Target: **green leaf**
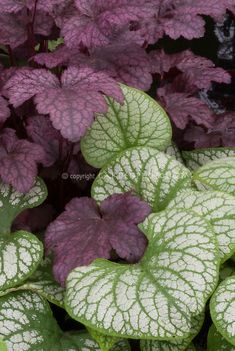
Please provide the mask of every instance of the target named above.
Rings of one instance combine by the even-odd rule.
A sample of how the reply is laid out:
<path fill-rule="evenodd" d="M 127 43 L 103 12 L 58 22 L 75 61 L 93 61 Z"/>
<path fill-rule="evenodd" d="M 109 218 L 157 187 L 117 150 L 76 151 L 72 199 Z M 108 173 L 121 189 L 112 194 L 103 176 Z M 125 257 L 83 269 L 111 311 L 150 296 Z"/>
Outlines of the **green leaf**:
<path fill-rule="evenodd" d="M 54 280 L 52 272 L 51 260 L 48 256 L 46 259 L 42 261 L 37 269 L 23 284 L 23 285 L 0 292 L 0 296 L 5 295 L 13 291 L 22 290 L 30 290 L 36 292 L 45 298 L 50 302 L 55 304 L 62 308 L 64 307 L 64 289 Z"/>
<path fill-rule="evenodd" d="M 189 351 L 190 349 L 190 344 L 192 340 L 199 332 L 202 326 L 204 319 L 204 313 L 203 313 L 198 316 L 193 318 L 191 328 L 190 334 L 187 338 L 177 341 L 173 342 L 169 341 L 147 340 L 141 340 L 140 345 L 141 347 L 141 351 L 185 351 L 185 350 Z"/>
<path fill-rule="evenodd" d="M 93 329 L 89 328 L 87 328 L 89 332 L 89 334 L 94 338 L 92 339 L 96 340 L 100 347 L 101 351 L 110 351 L 112 348 L 120 339 L 115 337 L 109 336 L 101 333 Z"/>
<path fill-rule="evenodd" d="M 208 222 L 193 212 L 186 210 L 166 210 L 159 213 L 150 215 L 141 226 L 149 241 L 147 249 L 143 257 L 139 263 L 134 265 L 120 264 L 101 259 L 95 260 L 91 265 L 76 268 L 68 275 L 65 303 L 66 309 L 71 317 L 92 328 L 111 336 L 150 339 L 178 340 L 189 336 L 192 328 L 191 321 L 193 316 L 200 314 L 204 309 L 206 301 L 216 286 L 218 278 L 218 255 L 217 246 L 214 234 Z"/>
<path fill-rule="evenodd" d="M 196 351 L 196 349 L 192 343 L 185 351 Z"/>
<path fill-rule="evenodd" d="M 207 341 L 207 351 L 235 351 L 235 347 L 226 341 L 222 336 L 217 330 L 213 324 L 210 329 L 209 329 Z"/>
<path fill-rule="evenodd" d="M 224 263 L 220 268 L 220 280 L 223 280 L 233 275 L 235 275 L 235 263 L 230 258 L 230 260 Z"/>
<path fill-rule="evenodd" d="M 191 187 L 191 172 L 179 162 L 175 160 L 170 156 L 163 153 L 152 148 L 145 148 L 141 147 L 127 150 L 102 169 L 93 183 L 92 190 L 92 197 L 99 202 L 103 200 L 110 195 L 117 193 L 121 193 L 129 191 L 133 191 L 152 206 L 154 211 L 158 211 L 164 209 L 172 198 L 174 198 L 177 192 L 184 188 Z"/>
<path fill-rule="evenodd" d="M 0 237 L 11 233 L 11 227 L 12 223 L 16 216 L 24 210 L 28 208 L 32 208 L 37 206 L 41 204 L 45 200 L 47 196 L 47 190 L 45 185 L 43 181 L 38 177 L 35 184 L 27 194 L 20 193 L 10 186 L 0 181 Z"/>
<path fill-rule="evenodd" d="M 0 236 L 0 291 L 8 289 L 16 286 L 20 284 L 30 276 L 37 268 L 42 259 L 43 253 L 43 246 L 41 242 L 33 234 L 23 231 L 19 231 L 9 236 L 4 236 L 2 239 Z"/>
<path fill-rule="evenodd" d="M 171 145 L 170 145 L 166 148 L 165 153 L 166 153 L 171 156 L 178 161 L 183 164 L 184 164 L 183 158 L 182 158 L 180 150 L 178 148 L 175 143 L 172 142 Z"/>
<path fill-rule="evenodd" d="M 229 147 L 225 147 L 227 148 L 210 148 L 198 149 L 191 151 L 184 151 L 183 150 L 182 155 L 187 167 L 191 170 L 195 170 L 200 167 L 209 162 L 214 160 L 227 157 L 231 157 L 235 156 L 235 148 Z"/>
<path fill-rule="evenodd" d="M 100 168 L 104 166 L 108 161 L 122 151 L 133 147 L 142 146 L 149 146 L 164 151 L 167 146 L 171 143 L 171 139 L 172 133 L 170 121 L 166 113 L 158 103 L 145 93 L 139 90 L 124 85 L 120 85 L 125 98 L 123 105 L 121 105 L 110 98 L 106 98 L 107 103 L 109 108 L 106 114 L 99 114 L 91 127 L 87 131 L 86 135 L 82 138 L 81 145 L 81 149 L 84 156 L 88 163 L 95 167 Z"/>
<path fill-rule="evenodd" d="M 213 161 L 208 163 L 201 167 L 193 173 L 193 179 L 196 185 L 199 190 L 217 190 L 229 193 L 235 196 L 235 157 L 227 157 L 229 158 L 224 158 Z"/>
<path fill-rule="evenodd" d="M 0 340 L 0 351 L 8 351 L 8 350 L 4 341 Z"/>
<path fill-rule="evenodd" d="M 47 301 L 37 294 L 29 291 L 17 291 L 9 294 L 0 298 L 0 337 L 3 341 L 0 345 L 7 348 L 0 349 L 2 351 L 33 351 L 101 351 L 96 341 L 86 332 L 78 332 L 71 334 L 62 332 L 53 316 L 51 309 Z M 128 342 L 120 340 L 111 351 L 130 351 Z"/>
<path fill-rule="evenodd" d="M 190 209 L 194 211 L 198 214 L 202 216 L 209 221 L 212 226 L 219 244 L 219 250 L 221 261 L 223 262 L 232 256 L 235 251 L 235 197 L 229 194 L 223 193 L 224 192 L 212 191 L 201 192 L 189 190 L 187 191 L 183 191 L 173 200 L 169 203 L 168 208 L 183 208 Z"/>
<path fill-rule="evenodd" d="M 211 316 L 216 328 L 221 335 L 229 342 L 235 346 L 235 276 L 232 276 L 223 281 L 216 290 L 211 299 L 210 308 Z"/>

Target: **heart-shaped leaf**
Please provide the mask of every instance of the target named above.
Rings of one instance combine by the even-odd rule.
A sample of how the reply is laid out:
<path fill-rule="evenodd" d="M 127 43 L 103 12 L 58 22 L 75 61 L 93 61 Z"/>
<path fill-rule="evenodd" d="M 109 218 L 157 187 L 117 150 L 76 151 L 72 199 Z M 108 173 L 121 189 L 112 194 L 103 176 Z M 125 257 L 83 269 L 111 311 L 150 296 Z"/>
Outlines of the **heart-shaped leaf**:
<path fill-rule="evenodd" d="M 174 342 L 169 341 L 147 340 L 141 340 L 140 344 L 141 348 L 141 351 L 187 351 L 192 350 L 190 344 L 192 340 L 199 332 L 202 326 L 204 319 L 204 313 L 203 313 L 198 316 L 193 318 L 192 323 L 190 336 L 184 339 Z"/>
<path fill-rule="evenodd" d="M 30 233 L 22 231 L 20 231 L 8 236 L 0 237 L 0 291 L 17 286 L 29 277 L 36 269 L 42 259 L 43 253 L 43 246 L 41 242 L 37 238 L 37 237 Z"/>
<path fill-rule="evenodd" d="M 220 147 L 222 148 L 195 149 L 197 150 L 187 151 L 183 151 L 182 154 L 184 160 L 187 166 L 190 170 L 195 170 L 200 167 L 209 162 L 214 160 L 223 158 L 227 157 L 231 157 L 235 156 L 235 148 L 229 147 L 224 148 Z"/>
<path fill-rule="evenodd" d="M 81 332 L 70 334 L 62 332 L 58 326 L 47 301 L 34 292 L 25 291 L 21 292 L 17 291 L 0 298 L 0 337 L 6 346 L 8 351 L 22 350 L 23 351 L 101 351 L 97 343 L 90 337 L 88 333 Z M 111 351 L 130 351 L 129 347 L 127 342 L 120 340 Z"/>
<path fill-rule="evenodd" d="M 47 190 L 45 185 L 43 181 L 39 178 L 37 178 L 35 183 L 28 193 L 24 194 L 20 193 L 10 186 L 0 181 L 0 221 L 1 225 L 0 232 L 0 236 L 3 235 L 11 233 L 11 226 L 14 219 L 17 215 L 25 209 L 35 207 L 39 205 L 46 199 L 47 195 Z"/>
<path fill-rule="evenodd" d="M 94 329 L 111 336 L 122 336 L 134 338 L 156 338 L 160 340 L 175 340 L 190 336 L 192 317 L 203 312 L 206 301 L 215 287 L 218 277 L 218 256 L 217 245 L 214 234 L 209 223 L 195 213 L 188 210 L 166 210 L 149 216 L 140 227 L 145 233 L 150 242 L 144 256 L 138 264 L 133 265 L 119 264 L 100 259 L 96 260 L 89 266 L 78 267 L 69 274 L 67 281 L 67 288 L 65 302 L 66 309 L 73 318 Z"/>
<path fill-rule="evenodd" d="M 194 211 L 198 214 L 202 216 L 210 222 L 216 235 L 219 245 L 219 250 L 221 261 L 223 262 L 232 256 L 235 251 L 235 197 L 229 194 L 224 193 L 215 191 L 211 191 L 201 192 L 189 190 L 190 191 L 183 191 L 173 200 L 169 203 L 168 208 L 181 208 L 190 209 Z"/>
<path fill-rule="evenodd" d="M 209 329 L 207 341 L 207 351 L 235 351 L 235 347 L 231 344 L 225 339 L 222 336 L 217 330 L 213 324 L 210 329 Z"/>
<path fill-rule="evenodd" d="M 151 205 L 154 211 L 158 211 L 164 209 L 172 198 L 174 198 L 177 192 L 183 189 L 191 186 L 191 173 L 179 162 L 175 160 L 170 156 L 151 148 L 140 147 L 127 150 L 110 162 L 100 172 L 93 184 L 92 189 L 92 195 L 97 201 L 101 201 L 114 193 L 120 193 L 132 190 Z"/>
<path fill-rule="evenodd" d="M 176 144 L 172 142 L 165 150 L 165 154 L 166 153 L 183 164 L 184 164 L 183 157 L 182 159 L 181 153 Z"/>
<path fill-rule="evenodd" d="M 94 340 L 96 340 L 100 347 L 101 351 L 119 350 L 118 349 L 118 344 L 119 346 L 121 341 L 119 338 L 106 335 L 96 331 L 96 330 L 89 328 L 87 328 L 90 334 Z M 128 346 L 130 345 L 127 342 L 126 350 L 129 350 Z"/>
<path fill-rule="evenodd" d="M 37 269 L 21 286 L 10 289 L 0 292 L 0 296 L 4 296 L 12 291 L 21 290 L 30 290 L 36 292 L 40 295 L 45 298 L 50 302 L 55 304 L 63 308 L 64 306 L 64 290 L 55 280 L 52 273 L 52 266 L 51 261 L 49 257 L 42 261 Z"/>
<path fill-rule="evenodd" d="M 223 281 L 219 286 L 213 295 L 211 300 L 210 305 L 211 316 L 216 328 L 221 335 L 230 343 L 235 346 L 235 276 L 232 276 Z"/>
<path fill-rule="evenodd" d="M 228 157 L 226 158 L 218 159 L 208 163 L 196 170 L 193 175 L 193 179 L 197 186 L 199 190 L 203 190 L 207 189 L 218 190 L 229 193 L 235 196 L 235 157 Z"/>
<path fill-rule="evenodd" d="M 81 146 L 82 152 L 88 163 L 95 167 L 100 168 L 104 166 L 108 161 L 122 151 L 137 146 L 149 146 L 163 151 L 170 144 L 172 132 L 169 119 L 162 107 L 154 100 L 149 96 L 143 92 L 121 84 L 122 91 L 125 98 L 123 106 L 110 98 L 106 98 L 109 107 L 108 112 L 104 115 L 98 115 L 95 121 L 82 139 Z"/>

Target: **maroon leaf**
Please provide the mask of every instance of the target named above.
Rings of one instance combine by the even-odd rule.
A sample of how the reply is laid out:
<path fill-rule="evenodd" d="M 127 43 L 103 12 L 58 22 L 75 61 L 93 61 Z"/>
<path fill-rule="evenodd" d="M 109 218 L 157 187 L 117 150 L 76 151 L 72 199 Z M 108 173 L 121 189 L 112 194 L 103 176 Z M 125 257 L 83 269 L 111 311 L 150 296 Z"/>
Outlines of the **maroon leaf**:
<path fill-rule="evenodd" d="M 111 258 L 111 250 L 114 249 L 119 256 L 130 262 L 137 262 L 142 256 L 146 247 L 147 241 L 145 237 L 138 229 L 137 224 L 143 221 L 150 212 L 149 205 L 135 196 L 128 194 L 116 194 L 109 197 L 101 203 L 100 210 L 94 199 L 88 198 L 74 198 L 67 204 L 64 212 L 53 222 L 48 226 L 45 236 L 45 241 L 47 252 L 52 251 L 54 256 L 54 274 L 57 281 L 64 285 L 67 276 L 71 270 L 78 266 L 90 264 L 95 258 Z"/>
<path fill-rule="evenodd" d="M 12 14 L 0 14 L 0 40 L 1 44 L 8 45 L 12 47 L 10 48 L 15 48 L 20 45 L 24 43 L 27 39 L 27 32 L 26 28 L 22 23 L 22 19 L 20 15 Z"/>
<path fill-rule="evenodd" d="M 78 9 L 77 13 L 65 23 L 62 29 L 62 36 L 64 36 L 66 45 L 71 48 L 78 47 L 81 43 L 88 47 L 105 45 L 109 43 L 110 41 L 109 37 L 116 31 L 123 26 L 124 26 L 132 21 L 137 21 L 141 19 L 152 15 L 153 5 L 151 1 L 141 0 L 112 0 L 108 1 L 102 0 L 97 1 L 93 0 L 88 1 L 80 0 L 76 0 L 75 2 Z"/>
<path fill-rule="evenodd" d="M 5 121 L 10 115 L 10 110 L 9 110 L 7 101 L 0 95 L 0 123 L 6 122 Z"/>
<path fill-rule="evenodd" d="M 115 81 L 103 72 L 97 72 L 90 68 L 82 68 L 70 67 L 61 75 L 61 84 L 57 77 L 50 72 L 44 69 L 34 69 L 36 70 L 25 69 L 19 70 L 6 84 L 4 88 L 6 96 L 9 97 L 10 102 L 16 107 L 35 95 L 35 100 L 39 114 L 49 114 L 53 125 L 56 129 L 60 130 L 62 135 L 71 141 L 76 142 L 83 136 L 86 130 L 92 123 L 95 112 L 107 112 L 107 106 L 103 94 L 109 95 L 121 103 L 123 99 L 122 91 Z"/>
<path fill-rule="evenodd" d="M 198 124 L 204 125 L 205 126 L 210 127 L 213 120 L 212 114 L 208 107 L 204 102 L 197 98 L 185 93 L 166 93 L 165 87 L 158 89 L 158 96 L 164 107 L 177 127 L 181 129 L 185 128 L 189 121 L 194 121 Z"/>
<path fill-rule="evenodd" d="M 12 185 L 15 189 L 22 193 L 27 192 L 33 186 L 35 179 L 37 175 L 37 164 L 43 160 L 45 156 L 42 147 L 36 144 L 30 142 L 26 140 L 17 139 L 16 135 L 14 130 L 10 129 L 5 129 L 2 133 L 0 139 L 0 175 L 3 181 L 8 184 Z"/>

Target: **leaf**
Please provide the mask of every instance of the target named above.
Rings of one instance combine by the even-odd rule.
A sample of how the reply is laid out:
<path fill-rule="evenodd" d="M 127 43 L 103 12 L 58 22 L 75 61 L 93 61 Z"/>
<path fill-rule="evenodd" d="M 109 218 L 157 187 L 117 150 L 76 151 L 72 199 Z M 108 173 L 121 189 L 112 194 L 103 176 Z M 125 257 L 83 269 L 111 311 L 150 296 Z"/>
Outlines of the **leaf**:
<path fill-rule="evenodd" d="M 130 1 L 123 0 L 113 1 L 115 0 L 108 1 L 92 1 L 76 0 L 75 3 L 79 12 L 75 12 L 73 16 L 65 22 L 61 33 L 65 40 L 66 45 L 70 48 L 79 47 L 80 43 L 88 48 L 96 46 L 104 46 L 110 42 L 113 32 L 116 31 L 124 26 L 128 26 L 132 21 L 137 21 L 143 18 L 150 17 L 153 11 L 153 5 L 151 1 L 139 0 L 128 0 Z"/>
<path fill-rule="evenodd" d="M 55 221 L 50 224 L 45 233 L 45 243 L 47 252 L 53 251 L 54 263 L 53 270 L 55 278 L 60 284 L 64 285 L 67 276 L 71 270 L 78 266 L 87 265 L 91 263 L 95 258 L 111 258 L 111 252 L 113 248 L 120 257 L 133 263 L 138 261 L 142 256 L 145 250 L 147 244 L 146 239 L 142 233 L 138 229 L 137 224 L 143 221 L 150 212 L 150 206 L 143 201 L 129 193 L 125 194 L 114 194 L 102 202 L 99 209 L 94 199 L 86 197 L 73 199 L 66 205 L 65 210 Z"/>
<path fill-rule="evenodd" d="M 72 271 L 68 276 L 65 303 L 66 309 L 71 317 L 92 328 L 111 336 L 138 338 L 155 338 L 161 340 L 172 340 L 177 341 L 190 335 L 192 318 L 202 312 L 206 302 L 216 285 L 218 277 L 218 266 L 217 249 L 214 234 L 207 222 L 201 217 L 190 211 L 173 209 L 175 210 L 166 210 L 149 216 L 140 227 L 145 233 L 150 242 L 144 256 L 138 264 L 134 265 L 119 264 L 100 259 L 95 261 L 89 266 L 79 267 Z"/>
<path fill-rule="evenodd" d="M 125 98 L 123 106 L 108 98 L 107 101 L 109 107 L 108 112 L 104 115 L 99 115 L 91 127 L 87 131 L 81 142 L 81 149 L 84 156 L 88 163 L 98 168 L 102 167 L 112 158 L 122 151 L 137 146 L 149 146 L 163 151 L 170 143 L 172 133 L 169 120 L 164 110 L 152 99 L 144 93 L 135 89 L 122 85 L 122 91 Z"/>
<path fill-rule="evenodd" d="M 167 148 L 166 147 L 165 153 L 169 155 L 181 163 L 184 164 L 183 158 L 182 157 L 181 152 L 178 148 L 176 144 L 172 142 Z"/>
<path fill-rule="evenodd" d="M 19 231 L 14 233 L 11 237 L 0 237 L 0 264 L 1 268 L 0 277 L 0 290 L 4 290 L 18 285 L 28 278 L 36 269 L 42 258 L 43 254 L 43 247 L 41 243 L 33 234 L 23 231 Z"/>
<path fill-rule="evenodd" d="M 23 25 L 21 19 L 20 15 L 12 14 L 7 14 L 1 13 L 0 16 L 0 40 L 1 44 L 8 45 L 13 49 L 19 46 L 24 43 L 27 39 L 27 33 L 26 26 Z"/>
<path fill-rule="evenodd" d="M 140 341 L 141 351 L 190 351 L 194 350 L 189 346 L 192 340 L 199 332 L 202 326 L 204 319 L 204 313 L 200 314 L 202 315 L 197 316 L 192 319 L 191 331 L 189 337 L 183 339 L 176 342 L 172 341 L 168 341 L 148 340 L 142 340 Z"/>
<path fill-rule="evenodd" d="M 22 292 L 15 292 L 0 298 L 0 334 L 9 350 L 40 351 L 101 351 L 98 345 L 86 332 L 78 332 L 71 334 L 62 332 L 53 316 L 52 312 L 49 305 L 46 300 L 45 300 L 37 294 L 29 291 Z M 116 349 L 112 349 L 112 351 L 129 351 L 128 343 L 124 341 L 120 341 Z"/>
<path fill-rule="evenodd" d="M 31 189 L 34 184 L 37 174 L 37 163 L 42 162 L 45 157 L 44 151 L 41 146 L 30 142 L 28 140 L 24 140 L 18 139 L 13 129 L 7 129 L 9 128 L 3 130 L 0 139 L 0 175 L 2 180 L 6 183 L 11 185 L 18 191 L 22 193 L 26 193 Z"/>
<path fill-rule="evenodd" d="M 9 116 L 10 118 L 10 109 L 8 108 L 8 104 L 6 100 L 0 95 L 0 123 L 6 122 L 5 121 Z"/>
<path fill-rule="evenodd" d="M 13 291 L 24 290 L 29 290 L 37 293 L 50 302 L 64 309 L 64 289 L 56 283 L 53 277 L 52 272 L 52 266 L 51 261 L 48 257 L 42 261 L 35 272 L 21 285 L 17 287 L 0 292 L 0 296 L 3 296 Z"/>
<path fill-rule="evenodd" d="M 193 174 L 193 179 L 199 190 L 206 189 L 217 190 L 229 193 L 235 196 L 235 178 L 234 174 L 235 168 L 235 157 L 226 157 L 228 158 L 223 158 L 212 161 L 204 165 L 196 170 Z"/>
<path fill-rule="evenodd" d="M 58 129 L 64 137 L 74 142 L 79 140 L 93 121 L 95 112 L 106 112 L 107 106 L 103 94 L 107 94 L 120 102 L 124 99 L 120 88 L 114 80 L 102 72 L 96 72 L 89 68 L 82 68 L 70 67 L 64 71 L 61 77 L 61 84 L 56 76 L 46 69 L 33 69 L 35 70 L 26 69 L 18 70 L 16 74 L 8 80 L 4 88 L 6 93 L 14 107 L 20 106 L 24 102 L 34 96 L 39 114 L 49 114 L 54 128 Z"/>
<path fill-rule="evenodd" d="M 175 160 L 170 156 L 163 153 L 152 148 L 143 147 L 139 147 L 127 150 L 111 161 L 102 169 L 92 185 L 92 197 L 98 201 L 102 201 L 108 196 L 114 193 L 120 193 L 132 190 L 150 205 L 155 212 L 164 209 L 172 198 L 176 195 L 178 191 L 191 186 L 191 174 L 182 164 Z"/>
<path fill-rule="evenodd" d="M 231 344 L 227 342 L 227 340 L 223 338 L 221 334 L 217 331 L 214 325 L 212 325 L 209 330 L 208 334 L 207 343 L 207 347 L 208 345 L 207 351 L 222 351 L 220 350 L 227 351 L 235 351 L 235 347 Z"/>
<path fill-rule="evenodd" d="M 207 163 L 214 160 L 227 157 L 231 157 L 235 156 L 235 148 L 230 148 L 226 147 L 228 148 L 216 148 L 200 149 L 189 151 L 182 151 L 182 155 L 185 162 L 188 168 L 193 171 Z"/>
<path fill-rule="evenodd" d="M 160 101 L 167 112 L 170 116 L 176 126 L 180 129 L 185 129 L 185 128 L 189 121 L 194 121 L 198 124 L 201 124 L 210 127 L 211 123 L 213 120 L 211 111 L 205 103 L 199 99 L 195 97 L 190 96 L 190 94 L 186 93 L 180 93 L 176 92 L 168 93 L 166 92 L 165 88 L 159 88 L 158 91 L 158 96 L 160 99 Z"/>
<path fill-rule="evenodd" d="M 230 343 L 235 347 L 235 312 L 234 314 L 235 308 L 235 276 L 232 276 L 223 281 L 216 290 L 211 299 L 210 304 L 210 308 L 211 316 L 216 328 L 221 335 Z"/>
<path fill-rule="evenodd" d="M 187 190 L 188 191 L 183 191 L 169 203 L 168 208 L 176 208 L 189 209 L 196 212 L 199 215 L 209 221 L 212 226 L 219 244 L 219 252 L 222 263 L 232 256 L 235 251 L 235 197 L 222 192 L 212 191 L 202 192 Z"/>
<path fill-rule="evenodd" d="M 40 205 L 47 197 L 47 190 L 45 185 L 42 179 L 37 178 L 34 185 L 28 193 L 24 194 L 20 193 L 14 189 L 10 186 L 1 182 L 0 183 L 0 221 L 1 225 L 0 234 L 6 235 L 11 232 L 11 226 L 13 221 L 19 213 L 28 208 L 33 208 Z"/>
<path fill-rule="evenodd" d="M 87 328 L 87 331 L 88 329 L 90 335 L 96 340 L 100 347 L 102 351 L 110 351 L 120 340 L 119 338 L 108 336 L 104 334 L 97 332 L 97 331 L 90 328 Z"/>

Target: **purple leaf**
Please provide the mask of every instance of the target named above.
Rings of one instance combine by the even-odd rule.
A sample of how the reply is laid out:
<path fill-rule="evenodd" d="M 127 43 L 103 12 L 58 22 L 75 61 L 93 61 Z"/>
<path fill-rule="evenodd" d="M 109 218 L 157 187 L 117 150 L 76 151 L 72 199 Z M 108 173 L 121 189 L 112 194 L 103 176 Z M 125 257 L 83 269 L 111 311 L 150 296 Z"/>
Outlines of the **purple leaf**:
<path fill-rule="evenodd" d="M 49 114 L 54 128 L 60 130 L 63 136 L 73 142 L 78 141 L 92 123 L 95 112 L 107 112 L 107 106 L 103 94 L 113 97 L 119 102 L 123 102 L 123 97 L 121 89 L 115 81 L 103 72 L 96 72 L 90 68 L 82 68 L 70 67 L 62 73 L 61 84 L 57 77 L 50 72 L 44 69 L 34 69 L 36 70 L 25 69 L 19 70 L 7 83 L 4 88 L 6 96 L 9 97 L 10 102 L 16 107 L 20 105 L 25 101 L 34 96 L 39 114 Z"/>
<path fill-rule="evenodd" d="M 22 193 L 26 193 L 33 186 L 35 179 L 37 175 L 37 163 L 41 162 L 45 156 L 42 147 L 36 144 L 30 142 L 26 140 L 17 139 L 16 135 L 14 130 L 10 129 L 4 129 L 1 135 L 0 140 L 0 175 L 3 181 L 8 184 L 12 185 L 16 190 Z"/>
<path fill-rule="evenodd" d="M 130 262 L 137 262 L 142 256 L 145 250 L 147 243 L 145 236 L 138 230 L 137 224 L 143 221 L 150 212 L 150 208 L 148 204 L 127 192 L 126 194 L 114 194 L 101 203 L 100 210 L 94 199 L 88 198 L 74 198 L 67 204 L 64 212 L 53 222 L 49 226 L 46 231 L 45 238 L 46 248 L 48 253 L 52 251 L 54 258 L 54 274 L 57 281 L 64 285 L 67 276 L 71 270 L 78 266 L 90 264 L 95 258 L 111 258 L 111 250 L 114 249 L 119 256 Z"/>
<path fill-rule="evenodd" d="M 110 38 L 113 34 L 113 32 L 128 24 L 132 21 L 137 21 L 141 19 L 151 17 L 153 9 L 153 4 L 151 1 L 141 0 L 112 0 L 108 1 L 102 0 L 97 1 L 93 0 L 88 1 L 80 0 L 76 0 L 75 2 L 78 9 L 77 13 L 64 24 L 61 33 L 65 40 L 66 45 L 71 48 L 75 48 L 82 44 L 88 47 L 107 45 L 110 41 Z"/>
<path fill-rule="evenodd" d="M 194 121 L 198 124 L 204 125 L 205 126 L 210 127 L 213 120 L 212 113 L 204 102 L 197 98 L 192 96 L 186 93 L 166 93 L 165 88 L 159 88 L 158 91 L 158 95 L 164 107 L 177 127 L 181 129 L 185 128 L 189 121 Z"/>
<path fill-rule="evenodd" d="M 13 49 L 22 44 L 27 40 L 27 33 L 26 28 L 22 23 L 21 19 L 21 15 L 15 14 L 0 14 L 0 40 L 1 44 L 8 45 Z"/>
<path fill-rule="evenodd" d="M 32 140 L 35 143 L 42 146 L 45 152 L 45 157 L 42 161 L 43 165 L 47 167 L 51 166 L 58 160 L 60 156 L 65 157 L 67 154 L 69 148 L 68 143 L 61 135 L 57 130 L 53 128 L 52 124 L 48 116 L 41 115 L 37 115 L 29 118 L 28 117 L 26 130 L 28 135 Z M 62 155 L 59 155 L 61 151 Z"/>
<path fill-rule="evenodd" d="M 4 13 L 16 13 L 24 8 L 24 6 L 25 6 L 23 1 L 9 0 L 0 0 L 0 4 L 1 12 Z"/>
<path fill-rule="evenodd" d="M 200 89 L 209 89 L 212 81 L 220 83 L 230 83 L 231 79 L 230 75 L 225 71 L 221 68 L 216 68 L 213 62 L 203 57 L 198 56 L 194 55 L 191 51 L 187 50 L 176 54 L 168 55 L 163 52 L 165 51 L 159 51 L 151 52 L 150 56 L 152 64 L 152 72 L 159 73 L 162 77 L 165 72 L 169 72 L 171 68 L 176 68 L 183 73 L 182 80 L 187 81 L 188 85 L 193 85 Z"/>
<path fill-rule="evenodd" d="M 8 104 L 6 100 L 0 95 L 0 123 L 6 122 L 5 121 L 10 115 L 10 109 L 8 108 Z"/>

